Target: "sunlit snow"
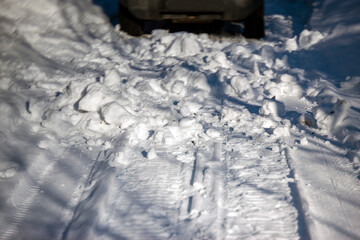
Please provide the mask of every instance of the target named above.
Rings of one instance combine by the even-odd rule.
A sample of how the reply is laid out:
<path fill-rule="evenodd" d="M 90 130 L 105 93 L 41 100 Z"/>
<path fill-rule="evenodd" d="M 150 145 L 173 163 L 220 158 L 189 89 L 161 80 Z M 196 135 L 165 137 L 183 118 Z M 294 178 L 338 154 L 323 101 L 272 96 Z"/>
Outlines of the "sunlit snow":
<path fill-rule="evenodd" d="M 179 32 L 171 34 L 165 30 L 155 30 L 150 34 L 135 39 L 123 33 L 120 26 L 112 26 L 100 7 L 87 0 L 48 1 L 44 0 L 1 0 L 0 5 L 0 239 L 360 239 L 360 72 L 359 68 L 360 42 L 360 6 L 356 0 L 337 1 L 333 0 L 266 0 L 266 37 L 261 40 L 246 39 L 239 35 Z"/>

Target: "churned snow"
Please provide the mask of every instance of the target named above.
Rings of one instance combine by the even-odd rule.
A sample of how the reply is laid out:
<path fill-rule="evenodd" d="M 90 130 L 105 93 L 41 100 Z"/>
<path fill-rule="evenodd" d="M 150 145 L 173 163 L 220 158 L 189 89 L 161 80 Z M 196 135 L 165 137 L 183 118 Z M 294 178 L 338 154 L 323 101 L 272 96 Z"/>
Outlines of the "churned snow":
<path fill-rule="evenodd" d="M 22 1 L 2 0 L 0 7 L 0 239 L 316 239 L 360 239 L 360 217 L 360 95 L 360 72 L 358 67 L 360 23 L 357 0 L 342 1 L 328 0 L 301 1 L 266 0 L 266 38 L 261 40 L 246 39 L 241 36 L 198 34 L 185 32 L 169 33 L 164 30 L 155 30 L 149 35 L 133 38 L 111 26 L 100 8 L 87 0 L 67 1 Z"/>

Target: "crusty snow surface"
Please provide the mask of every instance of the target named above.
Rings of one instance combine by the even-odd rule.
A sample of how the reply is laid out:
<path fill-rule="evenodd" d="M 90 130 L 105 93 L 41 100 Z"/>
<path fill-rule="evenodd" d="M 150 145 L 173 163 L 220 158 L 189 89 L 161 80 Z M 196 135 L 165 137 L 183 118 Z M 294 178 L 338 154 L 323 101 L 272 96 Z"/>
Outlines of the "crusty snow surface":
<path fill-rule="evenodd" d="M 186 32 L 172 33 L 160 30 L 139 38 L 132 38 L 111 26 L 100 8 L 87 0 L 1 0 L 0 5 L 0 239 L 360 239 L 360 17 L 358 0 L 300 0 L 296 1 L 266 0 L 266 38 L 262 40 L 248 40 L 240 36 L 196 34 Z"/>

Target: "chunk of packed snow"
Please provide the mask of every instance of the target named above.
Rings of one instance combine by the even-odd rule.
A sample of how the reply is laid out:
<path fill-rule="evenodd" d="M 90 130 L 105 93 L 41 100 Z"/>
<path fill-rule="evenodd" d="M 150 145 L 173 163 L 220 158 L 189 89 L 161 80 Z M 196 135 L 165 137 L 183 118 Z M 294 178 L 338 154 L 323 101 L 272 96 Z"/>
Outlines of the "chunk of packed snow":
<path fill-rule="evenodd" d="M 251 99 L 253 96 L 253 91 L 251 86 L 249 82 L 245 77 L 241 76 L 236 76 L 232 78 L 230 82 L 231 87 L 232 87 L 237 95 L 246 99 Z"/>
<path fill-rule="evenodd" d="M 319 42 L 324 38 L 323 34 L 317 31 L 310 31 L 306 29 L 302 31 L 299 38 L 299 44 L 300 48 L 305 49 L 307 49 L 311 47 Z"/>
<path fill-rule="evenodd" d="M 147 158 L 151 160 L 157 158 L 157 154 L 155 148 L 150 148 L 147 153 Z"/>
<path fill-rule="evenodd" d="M 104 83 L 109 86 L 117 84 L 120 84 L 121 80 L 119 73 L 114 69 L 110 69 L 112 70 L 109 70 L 105 72 Z"/>
<path fill-rule="evenodd" d="M 272 116 L 277 118 L 284 115 L 285 111 L 285 107 L 283 103 L 275 100 L 276 99 L 264 99 L 262 103 L 262 105 L 259 111 L 260 114 L 266 116 Z"/>
<path fill-rule="evenodd" d="M 195 38 L 195 37 L 189 34 L 188 37 L 181 38 L 177 38 L 173 40 L 169 47 L 167 48 L 166 53 L 167 56 L 176 56 L 180 55 L 191 56 L 195 55 L 201 52 L 202 48 L 200 44 Z M 163 39 L 162 38 L 163 42 L 167 42 L 168 40 L 172 40 L 171 38 L 169 39 Z"/>
<path fill-rule="evenodd" d="M 278 83 L 270 81 L 266 83 L 265 88 L 269 93 L 271 97 L 275 97 L 278 99 L 289 97 L 294 97 L 301 98 L 303 94 L 303 90 L 299 85 L 296 80 L 296 78 L 291 75 L 287 74 L 283 74 L 279 76 L 279 81 Z"/>
<path fill-rule="evenodd" d="M 101 108 L 101 114 L 104 119 L 106 123 L 118 126 L 123 129 L 125 129 L 132 125 L 136 122 L 135 116 L 134 116 L 121 105 L 120 104 L 116 102 L 111 102 L 113 103 L 108 104 Z"/>
<path fill-rule="evenodd" d="M 208 129 L 206 132 L 207 135 L 212 138 L 219 138 L 221 135 L 222 134 L 218 131 L 214 129 Z"/>
<path fill-rule="evenodd" d="M 304 138 L 301 138 L 300 143 L 302 145 L 307 145 L 308 143 L 308 139 L 306 137 L 302 137 Z"/>
<path fill-rule="evenodd" d="M 284 46 L 285 50 L 290 51 L 288 52 L 296 51 L 298 49 L 297 36 L 292 37 L 294 38 L 290 38 L 285 41 L 285 45 Z"/>
<path fill-rule="evenodd" d="M 197 113 L 203 106 L 202 104 L 196 102 L 190 101 L 188 101 L 184 103 L 181 108 L 180 111 L 183 116 L 189 116 Z"/>
<path fill-rule="evenodd" d="M 127 157 L 125 152 L 116 152 L 118 153 L 113 153 L 109 155 L 109 160 L 110 158 L 109 165 L 112 167 L 126 166 L 130 164 L 131 162 L 129 158 Z"/>
<path fill-rule="evenodd" d="M 78 103 L 78 109 L 82 111 L 87 111 L 87 112 L 99 110 L 100 106 L 104 105 L 110 102 L 114 101 L 114 99 L 106 88 L 100 83 L 93 83 L 89 85 L 88 85 L 85 90 L 85 94 L 80 100 Z"/>

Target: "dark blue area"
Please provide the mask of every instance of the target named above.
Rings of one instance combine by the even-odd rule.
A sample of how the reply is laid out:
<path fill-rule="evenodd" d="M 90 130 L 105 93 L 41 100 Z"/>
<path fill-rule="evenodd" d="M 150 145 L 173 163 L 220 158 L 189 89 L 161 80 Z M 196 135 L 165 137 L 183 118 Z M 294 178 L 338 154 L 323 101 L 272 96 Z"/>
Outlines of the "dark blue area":
<path fill-rule="evenodd" d="M 115 26 L 115 25 L 119 23 L 118 16 L 118 0 L 93 0 L 93 3 L 96 5 L 100 6 L 103 10 L 103 11 L 108 17 L 111 24 Z"/>

